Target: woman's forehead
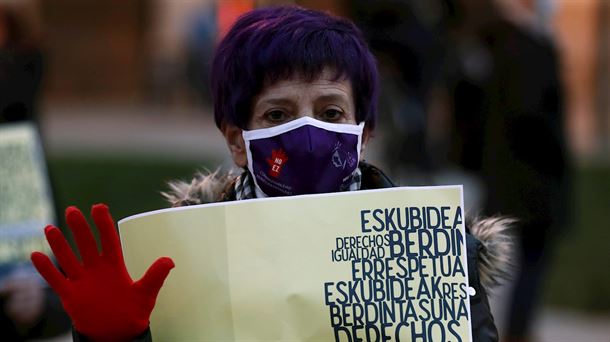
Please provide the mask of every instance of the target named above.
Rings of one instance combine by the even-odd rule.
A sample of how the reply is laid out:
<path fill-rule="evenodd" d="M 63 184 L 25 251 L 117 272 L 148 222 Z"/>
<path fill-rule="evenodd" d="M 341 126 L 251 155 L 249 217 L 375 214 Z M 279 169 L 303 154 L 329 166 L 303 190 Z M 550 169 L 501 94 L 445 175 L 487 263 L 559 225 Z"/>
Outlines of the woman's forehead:
<path fill-rule="evenodd" d="M 333 100 L 338 100 L 353 103 L 353 96 L 350 82 L 346 80 L 340 80 L 318 79 L 312 81 L 299 79 L 290 79 L 276 82 L 275 84 L 265 87 L 259 95 L 255 97 L 254 105 L 264 102 L 280 102 L 285 100 L 289 101 L 304 100 L 316 101 L 320 99 Z"/>
<path fill-rule="evenodd" d="M 351 83 L 346 77 L 339 75 L 333 69 L 327 68 L 314 77 L 311 77 L 296 73 L 289 77 L 285 78 L 279 79 L 272 83 L 268 82 L 264 86 L 256 99 L 271 97 L 299 95 L 298 93 L 307 92 L 311 95 L 323 96 L 328 95 L 344 96 L 352 98 L 352 87 Z"/>
<path fill-rule="evenodd" d="M 318 70 L 302 70 L 298 68 L 294 70 L 290 71 L 290 73 L 286 74 L 280 71 L 278 72 L 274 70 L 267 73 L 264 77 L 263 88 L 271 86 L 279 82 L 286 81 L 295 81 L 312 82 L 318 80 L 338 81 L 349 78 L 345 73 L 331 66 L 326 66 Z"/>

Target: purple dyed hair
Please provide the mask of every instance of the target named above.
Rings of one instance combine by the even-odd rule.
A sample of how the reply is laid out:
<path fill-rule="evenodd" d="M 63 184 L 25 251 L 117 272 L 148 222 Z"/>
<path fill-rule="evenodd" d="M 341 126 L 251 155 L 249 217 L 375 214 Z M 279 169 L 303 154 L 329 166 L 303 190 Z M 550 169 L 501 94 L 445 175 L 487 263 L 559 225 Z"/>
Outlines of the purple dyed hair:
<path fill-rule="evenodd" d="M 216 125 L 220 128 L 222 122 L 233 124 L 241 128 L 246 128 L 251 112 L 252 100 L 266 85 L 298 75 L 309 81 L 315 80 L 327 66 L 335 70 L 337 79 L 344 77 L 351 82 L 356 109 L 356 118 L 358 122 L 365 121 L 369 130 L 374 129 L 377 113 L 378 76 L 375 58 L 368 48 L 359 29 L 350 21 L 321 12 L 297 7 L 272 7 L 254 10 L 243 15 L 239 18 L 218 46 L 212 63 L 211 78 L 211 88 L 214 105 Z"/>

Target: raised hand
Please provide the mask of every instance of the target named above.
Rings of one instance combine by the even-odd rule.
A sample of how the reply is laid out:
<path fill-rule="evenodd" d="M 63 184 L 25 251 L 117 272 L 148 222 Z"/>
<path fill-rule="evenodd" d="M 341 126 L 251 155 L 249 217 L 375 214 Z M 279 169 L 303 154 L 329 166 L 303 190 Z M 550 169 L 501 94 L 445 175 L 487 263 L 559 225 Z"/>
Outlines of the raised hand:
<path fill-rule="evenodd" d="M 66 208 L 66 220 L 75 238 L 82 260 L 77 259 L 58 227 L 50 226 L 45 227 L 45 234 L 51 248 L 59 264 L 66 274 L 65 276 L 54 266 L 48 256 L 39 252 L 33 252 L 31 258 L 34 266 L 59 296 L 66 311 L 73 321 L 75 330 L 93 340 L 106 341 L 128 340 L 139 335 L 147 329 L 150 315 L 155 303 L 157 295 L 170 270 L 174 267 L 173 261 L 167 257 L 158 258 L 140 280 L 134 282 L 129 275 L 125 266 L 118 235 L 107 207 L 101 203 L 92 207 L 91 213 L 99 233 L 102 249 L 99 254 L 93 235 L 82 213 L 75 207 Z"/>

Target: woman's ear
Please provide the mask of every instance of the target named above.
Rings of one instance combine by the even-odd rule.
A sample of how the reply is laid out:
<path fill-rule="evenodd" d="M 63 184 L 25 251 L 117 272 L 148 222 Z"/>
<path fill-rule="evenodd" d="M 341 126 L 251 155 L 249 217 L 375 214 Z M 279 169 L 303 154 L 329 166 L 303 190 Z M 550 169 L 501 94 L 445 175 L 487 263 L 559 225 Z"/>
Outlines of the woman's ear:
<path fill-rule="evenodd" d="M 247 166 L 247 157 L 245 143 L 243 139 L 242 133 L 242 129 L 234 125 L 229 123 L 223 122 L 221 125 L 221 131 L 225 139 L 231 153 L 233 159 L 236 165 L 243 168 Z"/>

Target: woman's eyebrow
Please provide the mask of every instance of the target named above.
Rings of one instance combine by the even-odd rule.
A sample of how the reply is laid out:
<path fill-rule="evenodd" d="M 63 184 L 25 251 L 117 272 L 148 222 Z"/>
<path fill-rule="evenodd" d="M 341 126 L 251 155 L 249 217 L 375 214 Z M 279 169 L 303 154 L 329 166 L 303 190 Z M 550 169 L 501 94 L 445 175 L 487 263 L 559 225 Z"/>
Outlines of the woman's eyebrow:
<path fill-rule="evenodd" d="M 349 103 L 349 101 L 348 96 L 341 93 L 334 93 L 332 94 L 324 94 L 317 97 L 316 96 L 316 101 L 333 102 L 339 102 L 343 104 L 345 104 Z"/>
<path fill-rule="evenodd" d="M 280 97 L 275 98 L 271 97 L 269 98 L 265 98 L 261 99 L 256 102 L 256 105 L 288 105 L 292 103 L 294 102 L 288 98 Z"/>

